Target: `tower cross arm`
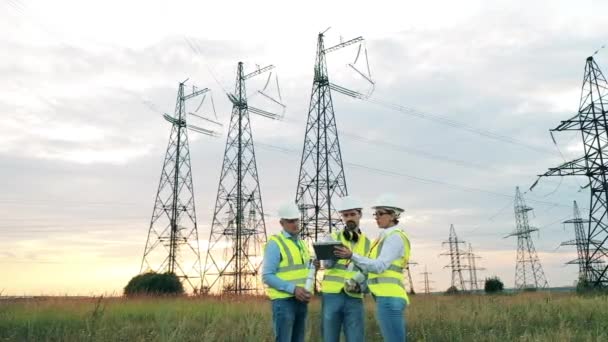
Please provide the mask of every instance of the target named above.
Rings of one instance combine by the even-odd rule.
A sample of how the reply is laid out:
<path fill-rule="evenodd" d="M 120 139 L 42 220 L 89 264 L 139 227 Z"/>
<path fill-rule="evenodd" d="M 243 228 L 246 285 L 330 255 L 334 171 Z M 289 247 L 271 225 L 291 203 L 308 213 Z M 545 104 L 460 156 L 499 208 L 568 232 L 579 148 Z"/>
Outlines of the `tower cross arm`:
<path fill-rule="evenodd" d="M 205 88 L 203 89 L 202 89 L 194 91 L 190 94 L 184 96 L 183 98 L 184 100 L 188 100 L 189 99 L 200 95 L 210 91 L 210 89 L 209 88 Z"/>
<path fill-rule="evenodd" d="M 585 156 L 579 158 L 565 163 L 555 168 L 550 168 L 546 173 L 539 175 L 537 179 L 530 188 L 531 191 L 538 183 L 542 177 L 559 176 L 587 176 L 587 169 L 585 165 Z"/>
<path fill-rule="evenodd" d="M 576 131 L 580 130 L 581 119 L 579 113 L 577 113 L 571 118 L 567 120 L 561 121 L 561 123 L 555 128 L 550 130 L 550 132 L 563 131 Z"/>
<path fill-rule="evenodd" d="M 244 76 L 243 77 L 244 80 L 254 77 L 263 73 L 270 70 L 274 69 L 275 67 L 274 65 L 270 65 L 263 68 L 260 68 Z"/>
<path fill-rule="evenodd" d="M 323 53 L 327 54 L 328 53 L 335 51 L 350 45 L 360 42 L 364 40 L 362 36 L 360 36 L 356 38 L 350 40 L 336 45 L 323 50 Z"/>

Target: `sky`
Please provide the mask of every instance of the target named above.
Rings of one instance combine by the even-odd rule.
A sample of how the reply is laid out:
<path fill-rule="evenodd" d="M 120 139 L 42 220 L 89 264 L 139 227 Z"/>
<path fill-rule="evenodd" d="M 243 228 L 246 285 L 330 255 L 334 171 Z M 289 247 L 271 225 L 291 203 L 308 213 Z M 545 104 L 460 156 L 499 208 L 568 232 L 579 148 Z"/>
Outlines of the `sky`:
<path fill-rule="evenodd" d="M 540 230 L 532 236 L 550 286 L 571 286 L 578 275 L 576 267 L 564 263 L 577 257 L 574 249 L 559 243 L 573 238 L 573 228 L 560 223 L 572 216 L 572 202 L 576 200 L 584 213 L 589 206 L 589 190 L 580 190 L 586 179 L 543 179 L 533 192 L 526 192 L 539 173 L 581 154 L 580 136 L 558 132 L 555 147 L 547 131 L 577 112 L 585 60 L 606 42 L 607 23 L 601 15 L 608 5 L 598 1 L 490 1 L 376 1 L 237 2 L 149 1 L 68 1 L 0 0 L 0 14 L 0 216 L 0 292 L 10 295 L 117 294 L 139 270 L 170 128 L 161 113 L 173 111 L 178 83 L 189 78 L 188 84 L 212 89 L 219 121 L 224 124 L 218 138 L 191 134 L 192 165 L 201 250 L 205 256 L 231 107 L 223 92 L 232 89 L 238 61 L 249 71 L 257 65 L 275 64 L 287 110 L 282 122 L 251 115 L 257 162 L 269 235 L 280 230 L 275 214 L 280 205 L 295 196 L 300 153 L 285 153 L 261 144 L 301 151 L 318 33 L 331 26 L 325 37 L 327 46 L 358 36 L 364 36 L 375 86 L 373 99 L 417 110 L 418 116 L 334 93 L 333 98 L 348 189 L 369 204 L 383 192 L 395 193 L 407 211 L 403 221 L 412 243 L 413 279 L 418 290 L 425 265 L 436 290 L 447 289 L 451 278 L 444 246 L 453 223 L 460 239 L 470 243 L 478 256 L 479 278 L 497 275 L 512 288 L 515 274 L 516 238 L 503 238 L 515 229 L 513 194 L 519 185 L 529 205 L 536 208 L 530 222 Z M 330 80 L 358 91 L 366 86 L 346 66 L 356 55 L 355 48 L 328 55 Z M 378 233 L 369 209 L 364 211 L 363 230 L 373 236 Z M 601 50 L 595 58 L 602 69 L 608 60 L 608 51 Z M 200 46 L 200 54 L 189 48 L 186 37 Z"/>

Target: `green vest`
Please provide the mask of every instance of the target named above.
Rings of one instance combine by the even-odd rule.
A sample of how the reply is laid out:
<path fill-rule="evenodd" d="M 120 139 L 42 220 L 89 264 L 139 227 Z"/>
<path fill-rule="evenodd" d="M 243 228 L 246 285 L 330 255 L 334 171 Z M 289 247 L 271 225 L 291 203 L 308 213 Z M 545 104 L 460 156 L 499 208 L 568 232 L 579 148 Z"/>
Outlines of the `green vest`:
<path fill-rule="evenodd" d="M 297 286 L 304 287 L 308 273 L 308 263 L 310 259 L 310 255 L 308 249 L 302 240 L 293 241 L 293 240 L 284 236 L 282 232 L 270 237 L 268 242 L 274 241 L 279 246 L 281 259 L 276 275 L 280 279 L 287 281 Z M 271 300 L 285 298 L 293 297 L 294 294 L 267 287 L 265 292 Z"/>
<path fill-rule="evenodd" d="M 340 293 L 344 286 L 344 282 L 348 279 L 352 278 L 358 271 L 351 271 L 347 270 L 348 264 L 352 261 L 345 259 L 338 259 L 334 265 L 334 266 L 326 270 L 325 271 L 322 283 L 322 293 Z M 335 240 L 341 241 L 344 245 L 349 247 L 353 253 L 361 255 L 366 255 L 369 253 L 371 242 L 364 234 L 360 234 L 358 242 L 356 243 L 346 240 L 341 232 L 334 232 L 331 237 Z M 363 298 L 363 294 L 356 294 L 346 293 L 357 298 Z"/>
<path fill-rule="evenodd" d="M 389 267 L 385 271 L 380 274 L 370 272 L 368 275 L 368 287 L 374 296 L 395 297 L 403 298 L 409 305 L 409 299 L 404 284 L 404 269 L 406 266 L 410 256 L 410 244 L 409 239 L 405 233 L 399 229 L 396 229 L 375 243 L 369 254 L 369 258 L 373 259 L 377 259 L 381 252 L 385 239 L 393 234 L 397 234 L 403 239 L 404 245 L 404 257 L 393 261 Z"/>

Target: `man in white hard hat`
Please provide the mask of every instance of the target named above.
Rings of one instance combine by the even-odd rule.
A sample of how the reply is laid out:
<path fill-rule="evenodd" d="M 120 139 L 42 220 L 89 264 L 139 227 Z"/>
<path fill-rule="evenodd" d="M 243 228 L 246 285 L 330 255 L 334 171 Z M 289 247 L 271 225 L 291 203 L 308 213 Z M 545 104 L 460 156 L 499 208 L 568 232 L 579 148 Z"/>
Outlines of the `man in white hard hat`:
<path fill-rule="evenodd" d="M 372 207 L 375 211 L 374 215 L 378 226 L 382 230 L 378 238 L 373 243 L 367 256 L 361 255 L 343 247 L 336 247 L 335 256 L 352 260 L 360 269 L 368 274 L 368 286 L 376 301 L 376 316 L 383 338 L 385 342 L 402 342 L 406 340 L 406 325 L 404 319 L 404 310 L 409 303 L 409 299 L 404 284 L 404 269 L 407 265 L 410 254 L 410 242 L 399 221 L 400 215 L 404 211 L 392 194 L 384 194 L 377 199 Z"/>
<path fill-rule="evenodd" d="M 281 206 L 278 212 L 282 231 L 270 237 L 265 247 L 262 274 L 263 282 L 267 285 L 266 292 L 272 303 L 273 321 L 273 328 L 276 342 L 303 342 L 305 334 L 305 324 L 307 313 L 307 305 L 311 298 L 311 293 L 305 289 L 305 284 L 308 273 L 308 268 L 310 256 L 307 246 L 299 237 L 300 226 L 299 221 L 301 213 L 295 203 L 291 202 Z"/>
<path fill-rule="evenodd" d="M 335 261 L 324 261 L 323 264 L 326 269 L 322 283 L 322 333 L 324 342 L 339 342 L 341 333 L 343 330 L 347 342 L 365 342 L 365 316 L 363 298 L 360 284 L 354 283 L 354 288 L 344 284 L 349 280 L 359 271 L 349 259 L 339 259 Z M 338 200 L 336 207 L 341 216 L 345 229 L 331 233 L 330 239 L 341 242 L 355 252 L 363 255 L 367 255 L 371 246 L 371 242 L 360 229 L 360 223 L 363 205 L 357 197 L 347 196 Z"/>

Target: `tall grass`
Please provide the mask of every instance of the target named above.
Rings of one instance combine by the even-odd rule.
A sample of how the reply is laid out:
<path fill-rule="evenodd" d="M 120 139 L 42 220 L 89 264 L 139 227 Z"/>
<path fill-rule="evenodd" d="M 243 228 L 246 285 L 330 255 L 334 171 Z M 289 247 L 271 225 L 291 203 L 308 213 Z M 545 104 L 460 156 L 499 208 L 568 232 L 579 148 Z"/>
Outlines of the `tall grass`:
<path fill-rule="evenodd" d="M 272 333 L 270 303 L 263 298 L 139 298 L 133 299 L 111 298 L 72 299 L 58 298 L 0 301 L 0 341 L 247 341 L 271 341 Z M 608 296 L 577 296 L 573 294 L 554 294 L 542 292 L 500 296 L 415 296 L 406 312 L 409 341 L 608 341 Z M 310 305 L 307 326 L 307 341 L 320 341 L 320 301 L 316 298 Z M 367 299 L 366 341 L 381 341 L 374 315 L 373 300 Z"/>

